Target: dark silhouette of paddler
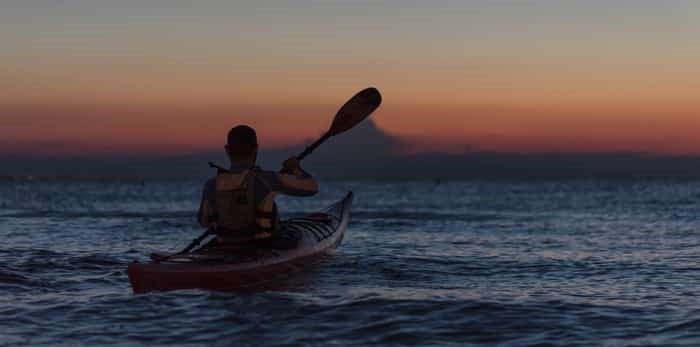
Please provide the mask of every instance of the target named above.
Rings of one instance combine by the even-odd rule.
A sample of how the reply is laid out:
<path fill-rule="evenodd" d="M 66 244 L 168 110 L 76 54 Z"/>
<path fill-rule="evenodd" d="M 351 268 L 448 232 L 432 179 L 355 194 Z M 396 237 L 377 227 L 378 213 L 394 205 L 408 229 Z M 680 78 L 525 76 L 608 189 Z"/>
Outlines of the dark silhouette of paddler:
<path fill-rule="evenodd" d="M 217 175 L 205 183 L 198 215 L 199 224 L 212 230 L 217 237 L 213 244 L 239 244 L 249 242 L 261 243 L 277 249 L 286 249 L 295 247 L 298 241 L 295 234 L 286 231 L 280 227 L 280 220 L 274 198 L 278 194 L 298 196 L 311 196 L 317 193 L 318 185 L 315 179 L 301 168 L 299 160 L 294 156 L 285 161 L 281 172 L 268 171 L 256 166 L 258 143 L 255 130 L 245 125 L 238 125 L 229 130 L 225 150 L 231 164 L 227 169 L 210 164 L 217 168 Z"/>

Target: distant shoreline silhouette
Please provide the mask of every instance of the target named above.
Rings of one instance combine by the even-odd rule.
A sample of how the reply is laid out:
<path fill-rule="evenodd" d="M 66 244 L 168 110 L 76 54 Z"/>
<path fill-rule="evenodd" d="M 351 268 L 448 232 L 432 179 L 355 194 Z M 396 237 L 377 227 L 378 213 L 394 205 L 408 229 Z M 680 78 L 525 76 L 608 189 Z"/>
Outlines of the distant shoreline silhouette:
<path fill-rule="evenodd" d="M 431 153 L 405 153 L 405 144 L 401 138 L 389 134 L 368 120 L 343 136 L 330 140 L 313 155 L 308 158 L 305 165 L 322 178 L 373 179 L 389 180 L 394 179 L 425 179 L 432 180 L 463 179 L 614 178 L 681 178 L 700 179 L 700 156 L 681 156 L 626 153 L 494 153 L 474 151 L 457 154 Z M 8 180 L 43 179 L 87 179 L 91 180 L 112 179 L 122 180 L 163 179 L 204 179 L 210 173 L 205 164 L 209 161 L 221 161 L 225 158 L 217 151 L 197 154 L 173 156 L 161 155 L 132 157 L 124 156 L 113 156 L 69 158 L 10 155 L 0 156 L 0 179 Z M 298 153 L 307 144 L 300 144 L 286 148 L 261 150 L 262 165 L 277 165 L 290 155 Z"/>

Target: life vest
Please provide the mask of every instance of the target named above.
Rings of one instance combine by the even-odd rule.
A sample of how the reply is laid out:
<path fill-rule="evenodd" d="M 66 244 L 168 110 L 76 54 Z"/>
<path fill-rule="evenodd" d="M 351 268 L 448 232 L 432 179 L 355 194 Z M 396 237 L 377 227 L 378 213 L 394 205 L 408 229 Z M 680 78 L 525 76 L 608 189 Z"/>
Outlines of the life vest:
<path fill-rule="evenodd" d="M 258 209 L 256 202 L 255 192 L 256 172 L 259 168 L 251 168 L 241 173 L 234 173 L 215 165 L 217 169 L 217 175 L 215 179 L 215 209 L 213 217 L 215 223 L 214 232 L 225 241 L 244 241 L 271 237 L 274 230 L 276 215 L 274 211 L 268 212 Z"/>

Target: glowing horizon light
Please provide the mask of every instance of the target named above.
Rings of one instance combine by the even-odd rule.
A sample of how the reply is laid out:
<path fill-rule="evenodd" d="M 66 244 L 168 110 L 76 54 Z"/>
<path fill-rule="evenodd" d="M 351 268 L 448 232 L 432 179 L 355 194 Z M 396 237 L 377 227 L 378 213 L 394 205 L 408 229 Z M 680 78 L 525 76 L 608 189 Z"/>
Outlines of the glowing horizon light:
<path fill-rule="evenodd" d="M 59 155 L 180 154 L 220 149 L 222 136 L 233 124 L 246 123 L 258 128 L 263 147 L 281 147 L 297 144 L 322 133 L 341 104 L 355 92 L 372 84 L 381 90 L 386 100 L 373 118 L 379 126 L 409 143 L 408 152 L 457 152 L 465 148 L 501 152 L 637 152 L 667 154 L 700 154 L 700 102 L 696 96 L 700 81 L 700 46 L 691 44 L 700 34 L 700 4 L 679 1 L 606 3 L 579 0 L 549 4 L 530 1 L 476 2 L 439 1 L 407 7 L 402 1 L 362 2 L 324 2 L 270 3 L 268 7 L 202 0 L 195 8 L 186 2 L 156 0 L 146 3 L 128 0 L 108 4 L 79 1 L 34 3 L 12 0 L 0 4 L 0 40 L 4 43 L 0 66 L 0 155 Z"/>

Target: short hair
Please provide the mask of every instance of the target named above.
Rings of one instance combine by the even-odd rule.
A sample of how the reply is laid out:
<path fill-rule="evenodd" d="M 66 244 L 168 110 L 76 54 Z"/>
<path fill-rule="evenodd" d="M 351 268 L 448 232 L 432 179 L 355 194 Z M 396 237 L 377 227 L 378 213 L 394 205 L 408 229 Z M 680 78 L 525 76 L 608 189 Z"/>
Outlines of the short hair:
<path fill-rule="evenodd" d="M 245 156 L 250 154 L 255 150 L 258 145 L 256 131 L 252 128 L 245 125 L 239 125 L 230 129 L 227 136 L 227 143 L 230 153 L 235 156 Z"/>

